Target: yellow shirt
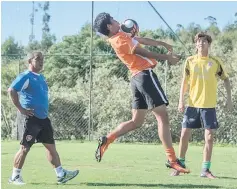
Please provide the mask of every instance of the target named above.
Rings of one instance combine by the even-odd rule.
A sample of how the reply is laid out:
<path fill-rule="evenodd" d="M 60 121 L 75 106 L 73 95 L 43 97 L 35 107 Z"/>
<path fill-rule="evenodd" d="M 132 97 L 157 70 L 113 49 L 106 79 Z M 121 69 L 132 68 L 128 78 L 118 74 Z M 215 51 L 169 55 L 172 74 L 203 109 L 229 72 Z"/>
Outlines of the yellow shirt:
<path fill-rule="evenodd" d="M 223 80 L 224 80 L 229 77 L 228 76 L 223 66 L 222 62 L 219 58 L 210 56 L 211 57 L 198 57 L 198 55 L 194 55 L 187 58 L 186 63 L 185 61 L 184 76 L 189 84 L 189 95 L 188 106 L 192 107 L 201 108 L 214 108 L 216 107 L 217 99 L 217 77 L 219 77 Z"/>

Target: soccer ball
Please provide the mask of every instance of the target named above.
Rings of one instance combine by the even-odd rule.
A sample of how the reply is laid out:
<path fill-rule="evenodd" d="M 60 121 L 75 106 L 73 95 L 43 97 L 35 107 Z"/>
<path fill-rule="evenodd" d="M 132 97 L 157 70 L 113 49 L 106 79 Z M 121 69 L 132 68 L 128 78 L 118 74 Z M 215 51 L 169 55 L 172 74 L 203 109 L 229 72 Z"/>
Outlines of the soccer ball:
<path fill-rule="evenodd" d="M 128 19 L 124 21 L 121 25 L 121 31 L 127 34 L 132 37 L 133 37 L 138 34 L 139 30 L 139 27 L 136 21 L 131 19 Z"/>

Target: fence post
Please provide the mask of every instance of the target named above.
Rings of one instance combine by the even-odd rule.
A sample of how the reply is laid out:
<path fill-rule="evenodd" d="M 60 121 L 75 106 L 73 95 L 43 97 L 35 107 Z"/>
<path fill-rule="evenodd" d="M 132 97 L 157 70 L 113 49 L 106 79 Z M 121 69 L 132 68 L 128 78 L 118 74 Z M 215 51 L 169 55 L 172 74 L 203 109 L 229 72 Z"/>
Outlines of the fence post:
<path fill-rule="evenodd" d="M 165 63 L 165 94 L 168 99 L 167 94 L 167 79 L 168 65 L 168 60 L 166 60 Z"/>
<path fill-rule="evenodd" d="M 94 6 L 94 2 L 92 1 L 91 7 L 92 5 L 91 16 L 91 32 L 90 49 L 90 80 L 89 97 L 89 118 L 88 135 L 88 140 L 91 141 L 91 133 L 93 133 L 93 121 L 92 104 L 92 89 L 93 85 L 92 76 L 92 71 L 93 55 L 93 20 Z"/>

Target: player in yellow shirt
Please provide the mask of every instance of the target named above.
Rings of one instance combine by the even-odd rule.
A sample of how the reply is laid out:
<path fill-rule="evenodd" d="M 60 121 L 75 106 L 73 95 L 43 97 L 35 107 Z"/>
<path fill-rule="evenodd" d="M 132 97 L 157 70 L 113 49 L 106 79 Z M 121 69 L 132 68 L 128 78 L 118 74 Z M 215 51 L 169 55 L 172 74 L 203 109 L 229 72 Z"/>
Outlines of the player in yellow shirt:
<path fill-rule="evenodd" d="M 217 88 L 217 77 L 224 81 L 224 85 L 227 93 L 227 107 L 230 111 L 233 107 L 231 97 L 231 91 L 230 82 L 227 74 L 225 70 L 222 62 L 219 58 L 215 57 L 209 55 L 209 48 L 212 41 L 212 37 L 203 32 L 199 32 L 195 37 L 195 42 L 197 51 L 196 55 L 188 57 L 185 63 L 183 77 L 181 86 L 179 104 L 178 108 L 180 112 L 184 112 L 184 96 L 189 87 L 188 95 L 189 94 L 188 106 L 185 110 L 184 116 L 182 124 L 182 129 L 179 147 L 179 159 L 185 168 L 185 156 L 188 148 L 188 144 L 191 134 L 191 129 L 201 128 L 205 128 L 205 144 L 203 152 L 203 162 L 201 174 L 201 177 L 205 177 L 209 178 L 214 179 L 215 177 L 210 171 L 214 132 L 218 127 L 218 122 L 216 116 Z M 175 171 L 172 174 L 172 176 L 177 176 L 181 172 Z"/>

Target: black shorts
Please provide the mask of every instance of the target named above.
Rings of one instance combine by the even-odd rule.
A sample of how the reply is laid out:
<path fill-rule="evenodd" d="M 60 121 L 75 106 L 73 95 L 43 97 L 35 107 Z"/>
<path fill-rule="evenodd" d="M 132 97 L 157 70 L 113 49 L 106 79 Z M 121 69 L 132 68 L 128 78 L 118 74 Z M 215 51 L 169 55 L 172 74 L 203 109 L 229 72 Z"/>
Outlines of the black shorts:
<path fill-rule="evenodd" d="M 131 86 L 133 98 L 132 103 L 132 108 L 135 109 L 152 109 L 159 106 L 164 105 L 168 105 L 169 103 L 165 94 L 161 86 L 156 74 L 150 69 L 149 70 L 145 70 L 139 73 L 131 78 Z"/>
<path fill-rule="evenodd" d="M 20 113 L 18 113 L 19 118 L 16 120 L 20 121 L 18 122 L 18 126 L 23 128 L 22 136 L 20 144 L 25 146 L 30 147 L 36 142 L 50 144 L 54 144 L 55 142 L 53 136 L 53 130 L 50 119 L 49 118 L 41 119 L 38 118 L 34 116 L 26 116 Z"/>
<path fill-rule="evenodd" d="M 215 108 L 201 108 L 187 107 L 185 111 L 182 126 L 184 128 L 189 128 L 193 129 L 198 128 L 213 129 L 217 129 L 218 127 L 218 123 L 216 115 L 216 111 Z"/>

